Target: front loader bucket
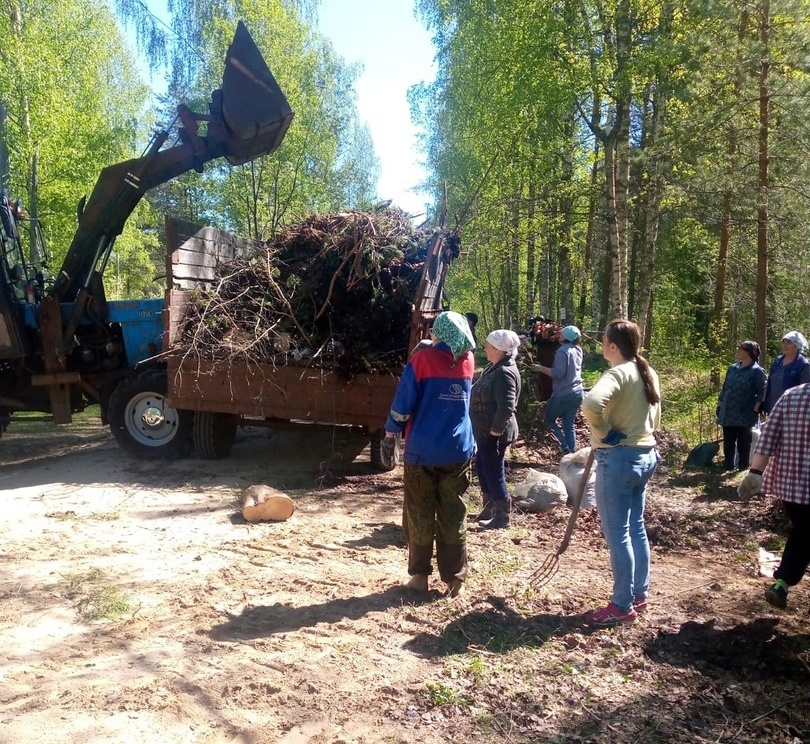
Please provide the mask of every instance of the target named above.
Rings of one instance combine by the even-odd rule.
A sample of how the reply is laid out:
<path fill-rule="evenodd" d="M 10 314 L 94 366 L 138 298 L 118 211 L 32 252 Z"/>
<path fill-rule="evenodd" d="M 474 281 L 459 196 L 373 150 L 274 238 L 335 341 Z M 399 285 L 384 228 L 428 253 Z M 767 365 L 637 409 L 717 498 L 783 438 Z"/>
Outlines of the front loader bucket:
<path fill-rule="evenodd" d="M 234 38 L 227 52 L 221 92 L 222 115 L 229 133 L 225 146 L 225 157 L 233 165 L 238 165 L 275 151 L 283 139 L 293 117 L 292 109 L 265 62 L 244 24 L 239 20 Z"/>

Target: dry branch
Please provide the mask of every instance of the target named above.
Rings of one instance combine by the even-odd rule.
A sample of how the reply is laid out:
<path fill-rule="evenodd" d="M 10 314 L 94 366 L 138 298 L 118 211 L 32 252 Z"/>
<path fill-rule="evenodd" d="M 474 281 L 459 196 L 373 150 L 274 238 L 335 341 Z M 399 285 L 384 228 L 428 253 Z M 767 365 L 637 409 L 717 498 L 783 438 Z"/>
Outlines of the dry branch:
<path fill-rule="evenodd" d="M 272 365 L 300 363 L 336 369 L 347 375 L 399 367 L 407 360 L 412 304 L 434 230 L 414 227 L 406 214 L 387 205 L 366 213 L 354 210 L 312 216 L 283 230 L 275 239 L 262 245 L 258 252 L 218 267 L 219 282 L 206 290 L 195 290 L 185 318 L 181 339 L 171 353 L 193 355 L 203 359 L 236 361 Z M 458 237 L 444 233 L 444 248 L 452 259 L 459 254 Z"/>

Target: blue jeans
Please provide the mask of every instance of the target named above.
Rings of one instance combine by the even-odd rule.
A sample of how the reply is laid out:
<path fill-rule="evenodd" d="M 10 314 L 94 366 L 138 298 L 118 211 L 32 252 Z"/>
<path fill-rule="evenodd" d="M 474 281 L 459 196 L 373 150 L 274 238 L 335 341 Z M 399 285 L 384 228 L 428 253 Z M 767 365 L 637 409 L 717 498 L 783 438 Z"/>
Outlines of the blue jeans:
<path fill-rule="evenodd" d="M 564 450 L 569 453 L 576 451 L 576 443 L 574 427 L 574 421 L 578 410 L 583 401 L 584 393 L 580 392 L 569 393 L 558 396 L 553 395 L 546 403 L 546 423 Z M 559 418 L 562 422 L 562 428 L 556 423 Z"/>
<path fill-rule="evenodd" d="M 627 611 L 632 607 L 634 599 L 641 599 L 647 597 L 650 574 L 650 551 L 644 521 L 644 513 L 647 483 L 657 467 L 659 459 L 655 449 L 619 446 L 595 449 L 596 471 L 595 492 L 602 529 L 609 548 L 611 565 L 614 581 L 611 602 L 623 611 Z"/>

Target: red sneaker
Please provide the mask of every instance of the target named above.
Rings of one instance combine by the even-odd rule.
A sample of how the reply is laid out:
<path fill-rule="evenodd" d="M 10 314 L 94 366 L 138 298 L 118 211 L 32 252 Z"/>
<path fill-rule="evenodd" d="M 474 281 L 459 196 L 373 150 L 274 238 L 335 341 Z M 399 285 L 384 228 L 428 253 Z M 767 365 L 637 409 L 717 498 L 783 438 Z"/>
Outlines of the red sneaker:
<path fill-rule="evenodd" d="M 634 599 L 633 603 L 633 607 L 635 611 L 639 614 L 645 612 L 648 608 L 648 598 L 646 597 Z"/>
<path fill-rule="evenodd" d="M 635 609 L 631 607 L 629 611 L 623 611 L 611 602 L 605 608 L 587 613 L 584 619 L 590 624 L 604 626 L 608 626 L 620 624 L 633 624 L 638 620 L 638 615 Z"/>

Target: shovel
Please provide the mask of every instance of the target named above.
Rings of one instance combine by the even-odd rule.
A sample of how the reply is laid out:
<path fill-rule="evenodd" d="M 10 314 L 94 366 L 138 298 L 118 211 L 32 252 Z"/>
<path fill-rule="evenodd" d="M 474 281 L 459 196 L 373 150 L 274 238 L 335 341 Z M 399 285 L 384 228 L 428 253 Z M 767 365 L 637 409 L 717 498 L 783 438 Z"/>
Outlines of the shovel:
<path fill-rule="evenodd" d="M 529 584 L 533 587 L 541 586 L 551 580 L 558 570 L 560 557 L 568 548 L 575 526 L 576 521 L 592 467 L 594 459 L 594 449 L 592 448 L 588 456 L 572 506 L 571 512 L 565 534 L 556 552 L 547 556 L 539 568 L 529 576 Z"/>

